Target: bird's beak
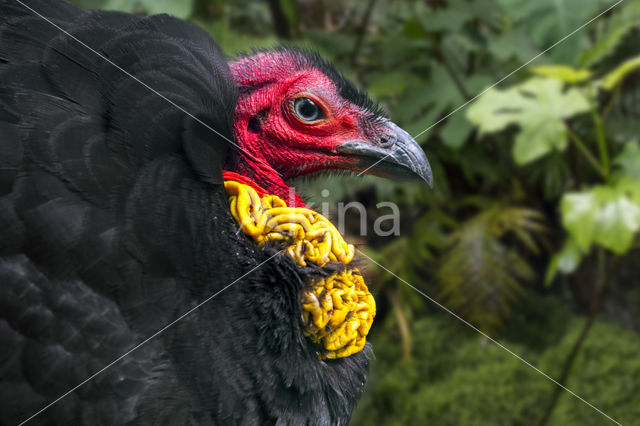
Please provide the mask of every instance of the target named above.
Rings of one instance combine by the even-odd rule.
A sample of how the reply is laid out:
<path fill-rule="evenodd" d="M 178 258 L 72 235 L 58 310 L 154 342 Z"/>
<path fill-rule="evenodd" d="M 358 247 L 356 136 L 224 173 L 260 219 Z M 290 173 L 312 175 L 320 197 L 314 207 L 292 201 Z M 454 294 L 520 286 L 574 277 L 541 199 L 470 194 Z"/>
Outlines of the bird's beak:
<path fill-rule="evenodd" d="M 349 140 L 335 147 L 336 152 L 357 158 L 356 171 L 363 173 L 375 175 L 395 180 L 411 182 L 425 182 L 431 186 L 433 181 L 431 168 L 426 156 L 422 149 L 410 135 L 391 121 L 386 121 L 384 128 L 375 140 L 379 143 L 362 140 Z"/>

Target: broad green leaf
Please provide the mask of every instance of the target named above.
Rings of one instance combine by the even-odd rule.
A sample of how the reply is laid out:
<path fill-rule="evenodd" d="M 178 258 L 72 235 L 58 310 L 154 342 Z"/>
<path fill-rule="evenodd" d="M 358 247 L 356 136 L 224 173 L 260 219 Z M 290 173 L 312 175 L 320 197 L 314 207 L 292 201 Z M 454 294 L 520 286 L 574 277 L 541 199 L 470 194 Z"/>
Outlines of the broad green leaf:
<path fill-rule="evenodd" d="M 432 126 L 445 113 L 450 111 L 464 103 L 464 99 L 456 87 L 452 79 L 442 66 L 434 65 L 431 71 L 431 81 L 428 83 L 423 83 L 418 87 L 409 87 L 403 95 L 398 98 L 399 101 L 394 109 L 394 114 L 398 119 L 403 118 L 410 118 L 420 111 L 424 113 L 417 119 L 404 127 L 410 134 L 415 135 Z M 429 133 L 436 129 L 432 128 Z M 409 114 L 405 117 L 404 113 Z"/>
<path fill-rule="evenodd" d="M 457 88 L 452 78 L 443 66 L 436 65 L 432 67 L 431 74 L 430 91 L 429 96 L 434 102 L 434 107 L 437 111 L 442 112 L 446 110 L 455 108 L 463 104 L 465 100 Z"/>
<path fill-rule="evenodd" d="M 612 71 L 607 74 L 600 80 L 599 84 L 603 89 L 607 90 L 611 90 L 619 84 L 631 73 L 639 69 L 640 69 L 640 55 L 624 62 Z"/>
<path fill-rule="evenodd" d="M 425 112 L 428 107 L 432 105 L 434 101 L 430 96 L 431 89 L 430 85 L 425 84 L 423 87 L 411 88 L 398 97 L 394 107 L 392 110 L 393 117 L 400 121 L 401 120 L 409 120 L 419 115 L 420 113 Z M 423 128 L 431 123 L 421 123 Z"/>
<path fill-rule="evenodd" d="M 126 12 L 132 12 L 136 6 L 135 3 L 128 0 L 107 0 L 103 7 L 106 10 L 116 10 Z"/>
<path fill-rule="evenodd" d="M 601 205 L 595 214 L 594 227 L 594 241 L 619 254 L 625 253 L 629 248 L 634 238 L 634 234 L 640 227 L 640 206 L 622 195 L 616 194 L 606 194 L 611 197 Z"/>
<path fill-rule="evenodd" d="M 481 133 L 501 131 L 511 124 L 517 124 L 521 130 L 517 136 L 513 150 L 514 159 L 519 164 L 525 164 L 543 156 L 553 150 L 563 151 L 567 144 L 566 127 L 564 120 L 578 114 L 588 111 L 588 103 L 583 94 L 577 89 L 573 88 L 563 92 L 563 83 L 557 79 L 536 77 L 506 90 L 492 89 L 485 93 L 467 112 L 468 119 L 477 126 Z"/>
<path fill-rule="evenodd" d="M 468 109 L 466 114 L 468 119 L 477 126 L 481 134 L 497 132 L 503 130 L 509 125 L 518 123 L 520 118 L 519 115 L 528 107 L 528 100 L 524 99 L 512 90 L 503 91 L 492 88 L 486 92 L 473 104 Z"/>
<path fill-rule="evenodd" d="M 570 274 L 577 268 L 581 261 L 583 254 L 573 239 L 569 238 L 565 242 L 564 247 L 557 253 L 553 255 L 548 266 L 545 278 L 545 285 L 549 286 L 558 272 L 565 274 Z"/>
<path fill-rule="evenodd" d="M 454 114 L 449 117 L 440 134 L 444 145 L 454 149 L 459 149 L 464 144 L 472 129 L 472 125 L 463 114 Z"/>
<path fill-rule="evenodd" d="M 616 186 L 618 193 L 623 194 L 640 206 L 640 179 L 627 176 L 617 181 Z"/>
<path fill-rule="evenodd" d="M 470 94 L 474 96 L 480 93 L 484 90 L 489 87 L 496 82 L 496 76 L 492 74 L 485 74 L 478 72 L 469 77 L 464 80 L 464 84 L 466 89 Z"/>
<path fill-rule="evenodd" d="M 99 9 L 103 9 L 108 0 L 74 0 L 69 2 L 84 9 L 91 10 Z"/>
<path fill-rule="evenodd" d="M 635 141 L 627 142 L 622 152 L 618 155 L 614 161 L 614 163 L 621 167 L 625 173 L 625 174 L 634 178 L 640 178 L 640 144 Z"/>
<path fill-rule="evenodd" d="M 171 0 L 139 0 L 135 1 L 125 0 L 108 0 L 104 7 L 105 9 L 114 10 L 118 10 L 128 12 L 135 12 L 140 8 L 146 13 L 150 15 L 165 13 L 181 18 L 186 18 L 190 16 L 193 8 L 193 0 L 183 0 L 179 1 Z"/>
<path fill-rule="evenodd" d="M 566 83 L 573 84 L 584 81 L 591 77 L 591 71 L 584 69 L 575 69 L 566 65 L 543 65 L 531 69 L 532 73 L 540 76 L 554 78 Z"/>
<path fill-rule="evenodd" d="M 581 251 L 587 252 L 592 244 L 598 244 L 618 254 L 623 254 L 629 249 L 636 233 L 640 228 L 640 179 L 625 178 L 616 183 L 615 186 L 597 186 L 583 192 L 566 194 L 561 202 L 562 218 L 563 224 Z"/>
<path fill-rule="evenodd" d="M 429 13 L 425 15 L 419 15 L 417 16 L 425 30 L 429 32 L 442 31 L 459 31 L 464 23 L 468 20 L 474 18 L 466 10 L 462 9 L 446 8 Z"/>
<path fill-rule="evenodd" d="M 423 40 L 427 35 L 423 27 L 419 21 L 415 18 L 409 19 L 404 22 L 404 35 L 409 38 L 414 39 L 418 39 Z"/>
<path fill-rule="evenodd" d="M 236 32 L 231 29 L 222 21 L 217 21 L 211 24 L 196 22 L 213 35 L 216 41 L 227 55 L 234 55 L 240 52 L 246 52 L 255 47 L 262 47 L 269 48 L 279 43 L 275 37 L 268 37 L 262 38 L 254 37 Z"/>
<path fill-rule="evenodd" d="M 522 129 L 518 134 L 515 139 L 512 152 L 515 161 L 519 164 L 526 164 L 539 158 L 545 155 L 554 149 L 562 152 L 567 146 L 566 128 L 565 124 L 560 120 L 548 120 L 541 115 L 536 121 L 532 120 L 523 125 Z"/>
<path fill-rule="evenodd" d="M 140 0 L 149 14 L 153 14 L 166 13 L 181 18 L 187 18 L 191 13 L 193 9 L 193 0 L 183 0 L 179 1 L 173 0 Z"/>
<path fill-rule="evenodd" d="M 529 98 L 532 108 L 542 115 L 543 111 L 547 111 L 549 116 L 561 119 L 569 118 L 579 113 L 586 112 L 589 107 L 587 100 L 583 95 L 580 90 L 573 88 L 563 91 L 563 86 L 560 81 L 552 79 L 533 78 L 516 87 L 521 96 Z M 533 96 L 536 99 L 531 100 L 529 96 Z"/>
<path fill-rule="evenodd" d="M 583 193 L 569 193 L 564 196 L 561 203 L 562 220 L 563 224 L 572 236 L 577 246 L 584 251 L 588 250 L 593 240 L 595 221 L 595 212 L 598 206 L 595 196 L 592 192 L 587 192 Z"/>
<path fill-rule="evenodd" d="M 517 26 L 530 35 L 532 39 L 536 42 L 538 51 L 546 49 L 589 20 L 606 7 L 599 0 L 498 0 L 500 4 L 508 14 L 517 20 Z M 576 61 L 580 52 L 587 42 L 586 32 L 580 32 L 566 39 L 548 52 L 545 56 L 549 57 L 555 62 L 572 64 Z"/>
<path fill-rule="evenodd" d="M 383 97 L 404 92 L 407 87 L 418 85 L 417 77 L 414 75 L 407 72 L 397 71 L 380 74 L 371 80 L 368 86 L 368 92 L 375 97 Z"/>
<path fill-rule="evenodd" d="M 501 61 L 505 61 L 514 58 L 524 63 L 537 55 L 539 51 L 531 37 L 532 36 L 522 29 L 515 29 L 512 31 L 506 31 L 496 35 L 491 31 L 487 30 L 487 48 L 491 54 Z"/>

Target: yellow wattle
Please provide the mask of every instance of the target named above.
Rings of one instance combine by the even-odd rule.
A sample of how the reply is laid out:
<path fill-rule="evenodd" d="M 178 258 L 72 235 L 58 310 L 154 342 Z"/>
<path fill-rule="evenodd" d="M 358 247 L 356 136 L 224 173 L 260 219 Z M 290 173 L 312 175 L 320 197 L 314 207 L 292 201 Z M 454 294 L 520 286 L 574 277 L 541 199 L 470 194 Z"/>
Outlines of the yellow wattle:
<path fill-rule="evenodd" d="M 311 288 L 303 292 L 302 300 L 304 333 L 316 343 L 322 344 L 326 352 L 322 355 L 326 358 L 339 358 L 349 356 L 361 350 L 366 342 L 366 338 L 376 313 L 375 301 L 358 270 L 354 269 L 344 271 L 314 282 Z"/>
<path fill-rule="evenodd" d="M 349 264 L 354 256 L 354 247 L 346 242 L 330 221 L 315 211 L 305 208 L 288 207 L 282 199 L 275 195 L 259 196 L 256 190 L 248 185 L 233 181 L 225 181 L 224 186 L 229 199 L 231 212 L 245 234 L 251 237 L 259 247 L 270 241 L 283 241 L 288 245 L 284 251 L 300 266 L 305 266 L 310 262 L 322 267 L 331 261 Z M 358 270 L 351 268 L 322 279 L 307 283 L 307 288 L 302 292 L 303 326 L 305 335 L 325 349 L 318 354 L 322 358 L 340 358 L 354 354 L 363 348 L 376 311 L 375 301 Z"/>

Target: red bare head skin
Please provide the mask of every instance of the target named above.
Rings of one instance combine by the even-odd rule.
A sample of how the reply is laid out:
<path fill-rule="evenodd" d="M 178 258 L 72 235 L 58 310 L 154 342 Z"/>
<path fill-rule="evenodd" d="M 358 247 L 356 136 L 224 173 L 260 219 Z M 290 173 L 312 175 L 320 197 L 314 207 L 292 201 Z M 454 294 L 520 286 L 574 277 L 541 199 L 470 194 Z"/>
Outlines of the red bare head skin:
<path fill-rule="evenodd" d="M 314 68 L 301 69 L 288 51 L 275 52 L 262 52 L 230 64 L 233 75 L 240 88 L 240 96 L 235 110 L 234 129 L 236 141 L 245 152 L 239 152 L 239 161 L 226 169 L 252 179 L 268 192 L 276 194 L 289 202 L 289 188 L 285 181 L 295 177 L 332 169 L 349 169 L 349 164 L 358 161 L 335 152 L 335 148 L 344 141 L 355 139 L 368 139 L 378 121 L 377 116 L 355 105 L 342 97 L 334 82 L 319 70 Z M 299 119 L 294 110 L 294 101 L 302 97 L 311 99 L 322 109 L 323 117 L 310 123 Z M 300 198 L 296 196 L 296 204 L 305 205 Z"/>
<path fill-rule="evenodd" d="M 251 180 L 266 192 L 280 196 L 290 205 L 304 206 L 302 199 L 291 191 L 286 181 L 296 177 L 329 170 L 363 171 L 387 177 L 430 182 L 431 172 L 424 152 L 408 134 L 387 119 L 364 93 L 360 92 L 327 62 L 315 54 L 294 49 L 281 48 L 269 51 L 259 51 L 229 64 L 239 90 L 234 119 L 234 136 L 241 150 L 235 150 L 225 164 L 226 176 L 238 175 Z"/>

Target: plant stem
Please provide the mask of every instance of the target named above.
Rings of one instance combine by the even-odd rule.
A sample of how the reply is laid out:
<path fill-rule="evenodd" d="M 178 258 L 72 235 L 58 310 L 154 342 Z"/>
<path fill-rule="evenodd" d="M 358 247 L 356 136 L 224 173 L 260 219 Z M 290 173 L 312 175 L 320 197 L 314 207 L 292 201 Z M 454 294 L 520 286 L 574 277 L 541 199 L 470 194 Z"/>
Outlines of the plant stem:
<path fill-rule="evenodd" d="M 402 349 L 401 362 L 404 363 L 411 357 L 412 348 L 411 335 L 406 317 L 402 310 L 402 306 L 399 301 L 396 294 L 392 289 L 387 289 L 387 294 L 393 308 L 394 314 L 395 315 L 402 342 Z"/>
<path fill-rule="evenodd" d="M 604 176 L 606 180 L 610 174 L 610 161 L 609 157 L 608 150 L 604 128 L 602 118 L 600 114 L 597 110 L 595 106 L 591 102 L 591 112 L 592 116 L 595 126 L 596 130 L 596 134 L 600 156 L 601 163 L 605 176 Z"/>
<path fill-rule="evenodd" d="M 269 0 L 268 3 L 270 10 L 274 26 L 274 29 L 278 37 L 286 39 L 290 39 L 293 37 L 294 31 L 291 23 L 285 13 L 280 0 Z"/>
<path fill-rule="evenodd" d="M 440 56 L 441 56 L 441 61 L 452 80 L 463 98 L 467 101 L 471 99 L 471 97 L 466 89 L 464 85 L 447 59 L 445 54 L 443 51 Z"/>
<path fill-rule="evenodd" d="M 584 142 L 580 139 L 578 135 L 569 128 L 568 127 L 568 132 L 569 138 L 576 146 L 586 159 L 603 178 L 607 179 L 607 174 L 600 163 L 593 155 Z"/>
<path fill-rule="evenodd" d="M 369 1 L 366 7 L 365 13 L 360 26 L 358 30 L 356 41 L 353 49 L 351 55 L 350 61 L 352 66 L 356 64 L 357 57 L 360 51 L 365 35 L 367 31 L 376 0 L 369 0 Z"/>
<path fill-rule="evenodd" d="M 611 281 L 609 278 L 614 269 L 617 262 L 612 261 L 607 265 L 606 253 L 603 248 L 598 247 L 598 275 L 597 280 L 599 284 L 592 298 L 589 314 L 581 331 L 578 337 L 574 343 L 564 363 L 560 376 L 556 381 L 565 387 L 573 365 L 591 329 L 600 310 L 605 295 Z M 549 403 L 541 419 L 538 423 L 538 426 L 543 426 L 547 424 L 564 390 L 563 388 L 554 384 L 554 389 Z"/>
<path fill-rule="evenodd" d="M 602 120 L 603 122 L 607 120 L 612 111 L 616 101 L 620 94 L 622 85 L 618 84 L 620 85 L 617 85 L 614 92 L 606 106 L 602 115 Z"/>

